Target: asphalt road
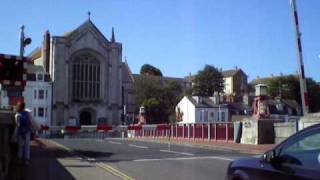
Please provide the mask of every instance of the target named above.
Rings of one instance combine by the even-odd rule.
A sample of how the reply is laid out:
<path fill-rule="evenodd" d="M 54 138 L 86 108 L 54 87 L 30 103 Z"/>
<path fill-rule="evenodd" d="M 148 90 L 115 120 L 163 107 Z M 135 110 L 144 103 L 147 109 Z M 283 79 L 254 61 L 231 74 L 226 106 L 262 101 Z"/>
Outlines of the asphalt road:
<path fill-rule="evenodd" d="M 148 142 L 135 141 L 131 140 L 111 139 L 100 140 L 90 139 L 55 139 L 54 141 L 76 152 L 76 154 L 82 157 L 91 163 L 95 163 L 97 165 L 116 170 L 121 175 L 122 179 L 128 178 L 126 179 L 147 180 L 173 179 L 176 180 L 209 180 L 207 179 L 219 180 L 224 179 L 227 167 L 229 162 L 238 158 L 252 156 L 252 155 L 231 151 L 205 149 L 193 146 L 179 145 L 172 145 Z"/>

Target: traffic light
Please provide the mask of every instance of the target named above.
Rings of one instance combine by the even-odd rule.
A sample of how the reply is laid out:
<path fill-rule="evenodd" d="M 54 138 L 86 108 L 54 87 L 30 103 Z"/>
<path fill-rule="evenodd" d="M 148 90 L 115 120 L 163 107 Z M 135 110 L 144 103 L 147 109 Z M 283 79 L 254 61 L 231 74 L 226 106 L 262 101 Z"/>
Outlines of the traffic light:
<path fill-rule="evenodd" d="M 23 81 L 23 61 L 15 57 L 17 56 L 1 56 L 0 54 L 0 81 L 8 80 L 11 81 Z M 14 57 L 16 58 L 11 58 Z"/>

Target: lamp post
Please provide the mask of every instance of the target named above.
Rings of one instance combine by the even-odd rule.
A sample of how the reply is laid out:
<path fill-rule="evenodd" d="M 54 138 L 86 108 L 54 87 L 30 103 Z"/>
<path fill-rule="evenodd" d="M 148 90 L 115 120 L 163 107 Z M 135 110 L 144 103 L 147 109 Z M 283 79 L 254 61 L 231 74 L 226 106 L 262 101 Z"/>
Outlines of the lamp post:
<path fill-rule="evenodd" d="M 20 28 L 20 49 L 19 54 L 22 59 L 24 54 L 24 49 L 27 45 L 31 44 L 32 41 L 31 38 L 25 38 L 24 31 L 25 27 L 23 24 Z"/>

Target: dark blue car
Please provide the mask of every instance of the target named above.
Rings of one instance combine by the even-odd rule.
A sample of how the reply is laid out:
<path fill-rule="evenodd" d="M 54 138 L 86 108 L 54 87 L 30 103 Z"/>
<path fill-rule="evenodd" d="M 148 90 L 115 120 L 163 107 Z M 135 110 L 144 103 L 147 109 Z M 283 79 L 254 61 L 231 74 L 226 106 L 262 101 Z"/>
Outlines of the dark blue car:
<path fill-rule="evenodd" d="M 227 172 L 226 180 L 295 180 L 316 179 L 320 180 L 320 124 L 317 124 L 304 129 L 293 135 L 281 143 L 271 150 L 267 152 L 260 157 L 242 159 L 236 160 L 230 163 Z"/>

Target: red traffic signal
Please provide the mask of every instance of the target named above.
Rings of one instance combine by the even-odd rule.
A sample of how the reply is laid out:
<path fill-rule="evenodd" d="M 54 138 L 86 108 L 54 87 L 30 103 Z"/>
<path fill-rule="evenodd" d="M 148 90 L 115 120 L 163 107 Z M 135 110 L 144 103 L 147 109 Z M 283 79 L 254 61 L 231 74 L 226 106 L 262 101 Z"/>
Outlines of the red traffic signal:
<path fill-rule="evenodd" d="M 0 54 L 0 83 L 3 83 L 9 85 L 13 85 L 17 83 L 18 81 L 21 85 L 25 83 L 24 75 L 24 61 L 18 56 L 11 56 L 3 54 Z"/>

